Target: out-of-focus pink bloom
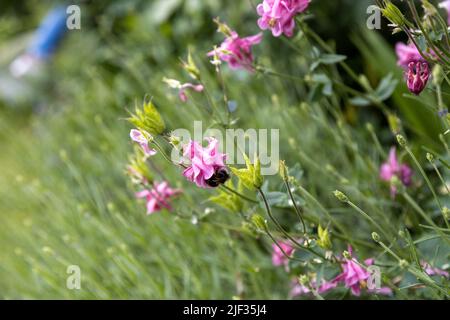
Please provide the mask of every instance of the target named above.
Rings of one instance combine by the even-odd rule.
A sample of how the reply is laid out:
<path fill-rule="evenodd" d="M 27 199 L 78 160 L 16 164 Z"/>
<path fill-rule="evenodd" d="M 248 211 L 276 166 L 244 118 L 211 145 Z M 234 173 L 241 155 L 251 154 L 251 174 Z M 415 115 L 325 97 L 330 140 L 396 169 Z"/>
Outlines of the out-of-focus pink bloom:
<path fill-rule="evenodd" d="M 336 277 L 333 281 L 335 283 L 343 282 L 346 288 L 350 288 L 353 295 L 359 296 L 361 292 L 361 285 L 365 286 L 366 282 L 370 275 L 360 264 L 355 258 L 351 257 L 349 259 L 345 258 L 345 260 L 341 265 L 343 272 Z M 348 250 L 349 254 L 352 255 L 352 249 L 349 245 Z"/>
<path fill-rule="evenodd" d="M 163 81 L 170 87 L 178 90 L 179 92 L 179 97 L 182 102 L 187 102 L 188 98 L 186 92 L 189 88 L 189 90 L 193 90 L 197 92 L 202 92 L 204 89 L 203 85 L 199 84 L 186 83 L 182 84 L 177 80 L 164 78 Z"/>
<path fill-rule="evenodd" d="M 232 69 L 243 68 L 249 71 L 253 71 L 253 61 L 252 46 L 260 43 L 262 39 L 262 33 L 244 38 L 240 38 L 236 31 L 230 31 L 230 33 L 222 43 L 219 47 L 212 51 L 207 54 L 209 56 L 217 56 L 221 60 L 227 62 Z"/>
<path fill-rule="evenodd" d="M 414 43 L 405 44 L 401 42 L 398 42 L 395 47 L 395 50 L 397 55 L 398 61 L 398 65 L 406 69 L 411 62 L 415 63 L 420 61 L 424 62 L 425 60 L 423 59 Z"/>
<path fill-rule="evenodd" d="M 285 241 L 278 241 L 279 248 L 276 244 L 272 244 L 272 264 L 275 266 L 284 266 L 286 270 L 287 272 L 288 270 L 289 258 L 284 255 L 283 250 L 285 252 L 287 256 L 291 257 L 294 253 L 295 249 L 289 242 Z"/>
<path fill-rule="evenodd" d="M 390 182 L 394 176 L 398 178 L 405 186 L 409 186 L 411 184 L 412 170 L 408 165 L 404 164 L 399 164 L 396 154 L 396 148 L 392 147 L 390 150 L 389 155 L 387 162 L 383 163 L 380 169 L 380 177 L 382 180 Z M 391 184 L 391 196 L 395 197 L 397 191 L 395 186 Z"/>
<path fill-rule="evenodd" d="M 203 85 L 200 84 L 196 85 L 189 83 L 184 83 L 186 84 L 182 84 L 179 90 L 179 96 L 182 102 L 187 102 L 188 98 L 185 92 L 187 89 L 191 89 L 197 92 L 202 92 L 204 88 Z"/>
<path fill-rule="evenodd" d="M 424 270 L 427 274 L 431 276 L 438 275 L 447 278 L 449 277 L 449 273 L 447 271 L 437 268 L 433 267 L 428 263 L 425 261 L 421 261 L 421 265 Z"/>
<path fill-rule="evenodd" d="M 335 282 L 322 280 L 320 285 L 317 289 L 317 280 L 315 279 L 311 280 L 310 285 L 310 287 L 305 286 L 305 285 L 300 284 L 296 278 L 292 282 L 292 286 L 289 295 L 291 298 L 305 294 L 307 294 L 311 292 L 311 288 L 309 287 L 314 288 L 317 292 L 319 294 L 323 294 L 337 287 L 337 283 Z"/>
<path fill-rule="evenodd" d="M 168 210 L 172 209 L 168 201 L 172 197 L 180 193 L 182 190 L 174 189 L 170 188 L 167 182 L 166 181 L 159 183 L 155 183 L 152 189 L 146 189 L 136 193 L 136 198 L 145 198 L 147 203 L 147 213 L 148 215 L 161 210 L 161 209 L 165 208 Z"/>
<path fill-rule="evenodd" d="M 262 30 L 271 29 L 273 36 L 278 37 L 283 34 L 289 37 L 293 36 L 295 25 L 295 16 L 300 13 L 305 11 L 309 7 L 310 0 L 265 0 L 257 6 L 257 12 L 260 17 L 258 20 L 258 25 Z"/>
<path fill-rule="evenodd" d="M 445 9 L 447 12 L 447 21 L 450 26 L 450 0 L 446 0 L 444 1 L 443 1 L 439 3 L 439 7 Z"/>
<path fill-rule="evenodd" d="M 369 279 L 370 275 L 365 266 L 357 261 L 356 258 L 352 257 L 352 247 L 348 245 L 348 253 L 350 254 L 350 258 L 344 258 L 345 260 L 341 265 L 343 272 L 330 282 L 338 284 L 340 282 L 344 283 L 345 287 L 350 288 L 353 295 L 358 296 L 361 294 L 361 289 L 367 287 L 367 279 Z M 376 289 L 368 289 L 367 292 L 372 293 L 384 294 L 388 295 L 392 293 L 391 289 L 387 287 L 383 287 Z M 366 266 L 372 265 L 375 261 L 372 259 L 368 259 L 364 261 Z"/>
<path fill-rule="evenodd" d="M 143 150 L 145 155 L 148 156 L 152 156 L 156 154 L 156 150 L 150 148 L 148 144 L 149 144 L 149 142 L 148 138 L 151 138 L 151 135 L 149 133 L 140 131 L 133 128 L 130 132 L 130 138 L 135 142 L 139 144 Z"/>
<path fill-rule="evenodd" d="M 425 88 L 427 84 L 429 77 L 430 72 L 429 71 L 429 67 L 427 62 L 411 62 L 408 66 L 408 70 L 406 74 L 407 76 L 407 86 L 410 92 L 418 96 Z"/>
<path fill-rule="evenodd" d="M 184 157 L 190 161 L 190 165 L 184 170 L 183 175 L 190 181 L 196 183 L 199 187 L 204 188 L 215 187 L 224 182 L 228 177 L 228 175 L 224 161 L 226 159 L 226 155 L 219 152 L 218 140 L 212 137 L 206 138 L 208 145 L 205 149 L 198 141 L 191 141 L 186 145 L 184 146 L 183 151 Z"/>

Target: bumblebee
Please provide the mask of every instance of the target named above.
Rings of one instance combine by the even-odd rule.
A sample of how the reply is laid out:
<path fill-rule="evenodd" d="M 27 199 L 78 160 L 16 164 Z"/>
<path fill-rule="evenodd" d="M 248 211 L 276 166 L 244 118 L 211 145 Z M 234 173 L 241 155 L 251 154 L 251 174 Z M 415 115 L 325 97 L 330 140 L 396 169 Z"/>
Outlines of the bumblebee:
<path fill-rule="evenodd" d="M 224 168 L 220 168 L 222 169 L 218 169 L 210 178 L 205 181 L 208 186 L 213 187 L 213 188 L 225 183 L 230 177 L 229 172 Z"/>

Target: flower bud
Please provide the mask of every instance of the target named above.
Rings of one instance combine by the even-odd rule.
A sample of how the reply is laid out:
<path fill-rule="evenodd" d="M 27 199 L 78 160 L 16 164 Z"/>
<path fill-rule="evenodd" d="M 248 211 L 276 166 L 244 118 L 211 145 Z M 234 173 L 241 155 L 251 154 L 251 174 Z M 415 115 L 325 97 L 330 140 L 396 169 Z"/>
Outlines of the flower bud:
<path fill-rule="evenodd" d="M 380 237 L 378 233 L 374 232 L 372 232 L 371 237 L 372 235 L 372 239 L 376 242 L 380 242 Z"/>
<path fill-rule="evenodd" d="M 427 160 L 431 163 L 435 162 L 434 161 L 434 157 L 431 153 L 427 153 L 426 156 Z"/>
<path fill-rule="evenodd" d="M 288 179 L 287 166 L 286 168 L 285 162 L 284 160 L 280 160 L 279 165 L 279 171 L 281 178 L 285 181 L 289 180 Z"/>
<path fill-rule="evenodd" d="M 258 214 L 254 214 L 251 219 L 253 223 L 258 230 L 266 230 L 267 228 L 267 222 L 262 216 Z"/>
<path fill-rule="evenodd" d="M 335 191 L 334 192 L 334 196 L 340 201 L 346 203 L 348 202 L 348 197 L 342 192 L 338 190 L 337 190 Z"/>
<path fill-rule="evenodd" d="M 407 81 L 407 86 L 410 92 L 418 96 L 425 88 L 427 84 L 429 77 L 429 67 L 427 62 L 410 62 L 408 66 L 408 70 L 406 75 Z"/>
<path fill-rule="evenodd" d="M 405 147 L 407 144 L 406 140 L 402 135 L 398 134 L 396 137 L 399 145 L 402 147 Z"/>
<path fill-rule="evenodd" d="M 409 266 L 409 264 L 406 260 L 402 259 L 399 261 L 399 264 L 400 268 L 405 269 Z"/>
<path fill-rule="evenodd" d="M 406 24 L 406 20 L 400 9 L 391 2 L 386 0 L 385 2 L 384 0 L 384 6 L 381 10 L 382 14 L 389 20 L 394 24 L 399 27 L 404 25 Z"/>

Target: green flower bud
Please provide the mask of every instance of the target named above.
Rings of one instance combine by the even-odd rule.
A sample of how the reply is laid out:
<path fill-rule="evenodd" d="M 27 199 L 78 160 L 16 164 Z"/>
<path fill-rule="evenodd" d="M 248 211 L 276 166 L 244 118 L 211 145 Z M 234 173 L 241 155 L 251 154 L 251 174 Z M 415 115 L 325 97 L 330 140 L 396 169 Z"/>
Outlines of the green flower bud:
<path fill-rule="evenodd" d="M 398 7 L 388 0 L 385 0 L 383 5 L 385 6 L 381 9 L 382 14 L 389 20 L 394 24 L 399 27 L 404 25 L 406 24 L 406 20 L 404 16 Z"/>
<path fill-rule="evenodd" d="M 372 239 L 376 242 L 380 242 L 380 237 L 378 233 L 374 232 L 372 232 Z"/>
<path fill-rule="evenodd" d="M 346 203 L 349 201 L 348 197 L 342 192 L 338 190 L 337 190 L 335 191 L 334 192 L 334 196 L 340 201 Z"/>
<path fill-rule="evenodd" d="M 288 174 L 286 165 L 284 160 L 280 160 L 279 165 L 279 171 L 281 178 L 285 181 L 289 180 L 288 179 Z"/>
<path fill-rule="evenodd" d="M 409 264 L 406 260 L 402 259 L 399 261 L 399 264 L 400 268 L 405 269 L 409 266 Z"/>
<path fill-rule="evenodd" d="M 431 153 L 427 153 L 426 156 L 427 160 L 431 163 L 435 162 L 434 161 L 434 157 Z"/>
<path fill-rule="evenodd" d="M 401 147 L 405 147 L 407 144 L 406 140 L 402 135 L 398 134 L 396 137 L 398 142 Z"/>
<path fill-rule="evenodd" d="M 258 230 L 266 230 L 267 228 L 267 222 L 262 216 L 258 214 L 254 214 L 251 219 L 253 223 Z"/>

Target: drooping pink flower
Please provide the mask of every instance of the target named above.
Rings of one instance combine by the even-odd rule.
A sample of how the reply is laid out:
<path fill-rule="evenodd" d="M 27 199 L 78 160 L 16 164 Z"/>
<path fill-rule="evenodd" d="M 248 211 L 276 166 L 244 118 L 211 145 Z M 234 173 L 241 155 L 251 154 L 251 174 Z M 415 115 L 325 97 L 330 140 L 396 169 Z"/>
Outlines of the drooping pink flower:
<path fill-rule="evenodd" d="M 186 92 L 189 88 L 189 90 L 193 90 L 196 92 L 201 92 L 204 90 L 204 86 L 200 84 L 185 83 L 183 84 L 181 83 L 177 80 L 164 78 L 163 81 L 170 87 L 178 90 L 179 97 L 182 102 L 187 102 L 188 98 Z"/>
<path fill-rule="evenodd" d="M 414 43 L 405 44 L 401 42 L 398 42 L 395 47 L 396 54 L 398 59 L 397 64 L 405 69 L 409 67 L 407 66 L 412 62 L 416 63 L 420 61 L 423 62 L 425 61 L 419 52 L 417 48 Z"/>
<path fill-rule="evenodd" d="M 184 157 L 190 161 L 190 165 L 184 170 L 183 175 L 190 181 L 196 183 L 199 187 L 203 188 L 216 187 L 220 184 L 224 183 L 229 177 L 224 161 L 226 159 L 226 155 L 219 152 L 218 140 L 212 137 L 206 138 L 208 145 L 205 149 L 198 141 L 191 141 L 186 145 L 184 146 L 183 151 Z"/>
<path fill-rule="evenodd" d="M 411 62 L 408 66 L 408 70 L 406 74 L 407 76 L 407 86 L 410 92 L 418 96 L 425 88 L 427 84 L 430 74 L 429 67 L 427 62 Z"/>
<path fill-rule="evenodd" d="M 219 47 L 212 51 L 207 54 L 209 56 L 216 56 L 221 60 L 227 62 L 232 69 L 243 68 L 249 71 L 253 71 L 253 61 L 252 46 L 260 43 L 262 39 L 262 33 L 247 37 L 243 38 L 240 38 L 236 31 L 230 31 L 230 34 L 226 36 L 226 38 Z"/>
<path fill-rule="evenodd" d="M 394 176 L 398 178 L 405 186 L 409 186 L 411 184 L 412 170 L 408 165 L 399 163 L 397 157 L 396 152 L 396 148 L 392 147 L 390 150 L 389 155 L 387 162 L 383 163 L 380 168 L 380 177 L 382 180 L 390 182 Z M 391 185 L 391 196 L 395 197 L 397 190 L 395 185 Z"/>
<path fill-rule="evenodd" d="M 300 13 L 305 11 L 309 7 L 310 0 L 265 0 L 257 6 L 257 12 L 260 17 L 258 20 L 258 25 L 262 30 L 271 29 L 273 36 L 278 37 L 283 34 L 289 37 L 293 36 L 295 25 L 295 16 Z"/>
<path fill-rule="evenodd" d="M 272 264 L 275 266 L 284 266 L 286 270 L 287 272 L 288 270 L 289 258 L 284 255 L 283 250 L 285 252 L 287 256 L 291 257 L 294 253 L 295 249 L 289 242 L 285 241 L 278 241 L 279 248 L 276 244 L 272 244 Z"/>
<path fill-rule="evenodd" d="M 344 258 L 345 260 L 341 265 L 343 272 L 332 281 L 336 283 L 343 282 L 346 288 L 350 288 L 353 295 L 359 296 L 361 292 L 361 285 L 365 286 L 366 281 L 370 275 L 359 263 L 356 259 L 352 257 L 352 249 L 349 245 L 348 250 L 351 258 Z"/>
<path fill-rule="evenodd" d="M 445 9 L 447 12 L 447 22 L 449 26 L 450 24 L 450 0 L 445 0 L 439 3 L 439 7 Z"/>
<path fill-rule="evenodd" d="M 178 189 L 174 189 L 170 188 L 168 183 L 165 181 L 160 183 L 154 183 L 153 189 L 146 189 L 136 193 L 136 198 L 145 198 L 147 203 L 147 214 L 149 215 L 153 213 L 161 210 L 164 208 L 170 211 L 172 209 L 169 203 L 169 199 L 182 191 Z"/>
<path fill-rule="evenodd" d="M 447 278 L 449 278 L 449 274 L 447 271 L 434 267 L 432 267 L 429 263 L 425 261 L 421 261 L 421 265 L 425 272 L 430 276 L 438 275 Z"/>
<path fill-rule="evenodd" d="M 367 281 L 370 277 L 370 273 L 366 270 L 366 266 L 370 266 L 374 263 L 374 259 L 369 259 L 365 260 L 364 264 L 359 263 L 357 259 L 352 256 L 352 247 L 348 245 L 348 252 L 350 257 L 344 259 L 343 263 L 341 265 L 343 272 L 330 282 L 335 283 L 344 283 L 345 287 L 350 288 L 353 295 L 358 296 L 361 294 L 361 289 L 367 287 Z M 372 293 L 384 294 L 388 295 L 392 293 L 391 289 L 387 287 L 383 287 L 379 288 L 373 289 L 368 289 L 367 292 Z"/>
<path fill-rule="evenodd" d="M 156 154 L 158 152 L 155 150 L 150 148 L 149 145 L 149 140 L 147 139 L 151 138 L 151 135 L 147 132 L 134 129 L 133 128 L 130 132 L 130 138 L 135 142 L 139 144 L 143 150 L 145 155 L 148 156 L 152 156 Z"/>

